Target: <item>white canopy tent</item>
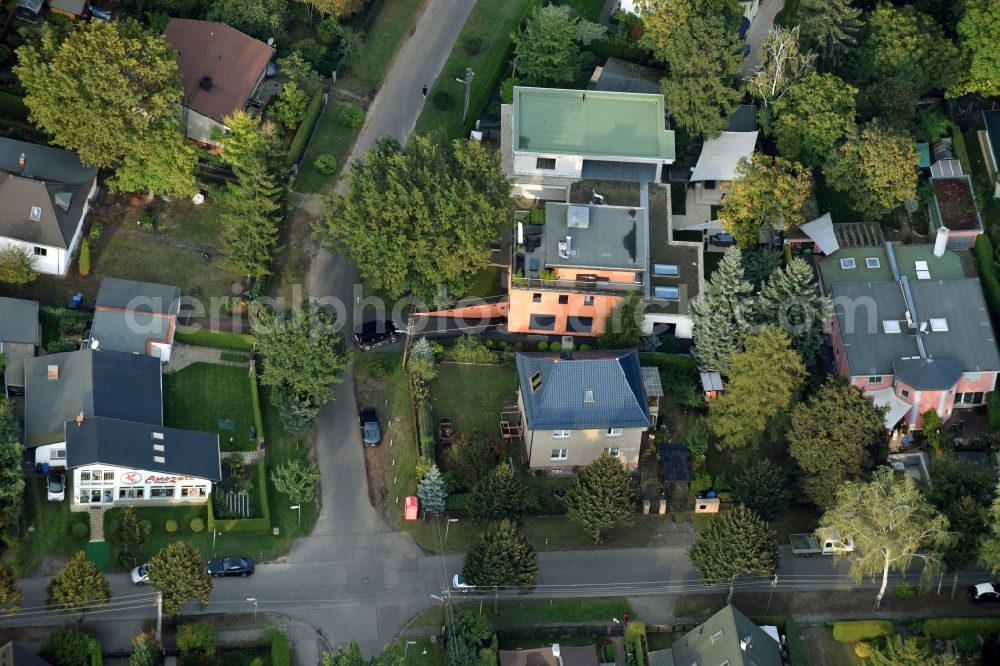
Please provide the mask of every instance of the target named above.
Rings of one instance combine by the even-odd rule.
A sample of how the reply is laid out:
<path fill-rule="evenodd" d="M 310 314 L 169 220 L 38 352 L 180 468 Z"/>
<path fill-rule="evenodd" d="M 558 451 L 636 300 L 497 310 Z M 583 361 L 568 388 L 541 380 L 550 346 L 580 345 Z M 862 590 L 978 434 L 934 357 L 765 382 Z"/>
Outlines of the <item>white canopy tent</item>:
<path fill-rule="evenodd" d="M 866 391 L 865 395 L 873 399 L 876 406 L 881 408 L 888 407 L 885 417 L 884 423 L 887 430 L 893 429 L 898 423 L 911 409 L 911 405 L 896 396 L 892 387 L 873 391 Z"/>
<path fill-rule="evenodd" d="M 702 181 L 731 181 L 735 179 L 737 165 L 741 158 L 751 158 L 758 135 L 757 131 L 750 132 L 723 132 L 719 137 L 708 139 L 704 142 L 700 156 L 689 180 L 693 182 Z"/>

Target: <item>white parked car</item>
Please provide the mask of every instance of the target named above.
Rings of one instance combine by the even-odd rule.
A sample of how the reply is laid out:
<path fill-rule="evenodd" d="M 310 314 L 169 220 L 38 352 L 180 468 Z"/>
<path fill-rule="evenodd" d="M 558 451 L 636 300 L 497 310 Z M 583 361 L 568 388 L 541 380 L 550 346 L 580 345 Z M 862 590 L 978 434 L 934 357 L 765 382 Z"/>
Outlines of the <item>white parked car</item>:
<path fill-rule="evenodd" d="M 134 585 L 146 585 L 149 583 L 148 568 L 148 564 L 142 564 L 133 569 L 131 573 L 131 580 Z"/>
<path fill-rule="evenodd" d="M 452 587 L 457 590 L 460 590 L 464 593 L 466 593 L 470 590 L 475 589 L 474 585 L 467 584 L 464 578 L 461 574 L 455 574 L 453 578 L 453 583 Z"/>
<path fill-rule="evenodd" d="M 64 500 L 65 496 L 65 477 L 63 473 L 59 472 L 50 472 L 46 479 L 47 497 L 48 501 L 60 502 Z"/>

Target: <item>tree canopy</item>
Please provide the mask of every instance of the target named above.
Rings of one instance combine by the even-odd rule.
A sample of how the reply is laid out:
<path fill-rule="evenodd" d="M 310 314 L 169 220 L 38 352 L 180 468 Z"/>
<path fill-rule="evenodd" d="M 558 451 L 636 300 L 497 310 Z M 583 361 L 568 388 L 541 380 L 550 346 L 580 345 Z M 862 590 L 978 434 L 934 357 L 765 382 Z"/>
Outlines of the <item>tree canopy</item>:
<path fill-rule="evenodd" d="M 297 504 L 307 501 L 312 501 L 315 497 L 317 484 L 322 477 L 319 466 L 308 460 L 293 459 L 274 467 L 271 473 L 271 479 L 277 491 L 288 496 L 290 501 Z"/>
<path fill-rule="evenodd" d="M 23 596 L 13 572 L 7 563 L 0 563 L 0 609 L 7 613 L 17 613 Z"/>
<path fill-rule="evenodd" d="M 498 662 L 498 643 L 487 615 L 470 612 L 454 612 L 445 632 L 445 662 L 447 666 L 492 666 Z"/>
<path fill-rule="evenodd" d="M 760 233 L 763 229 L 772 228 L 780 221 L 786 230 L 795 230 L 804 222 L 803 207 L 812 192 L 812 174 L 800 164 L 780 157 L 772 157 L 758 152 L 753 155 L 752 161 L 742 157 L 737 166 L 737 175 L 725 197 L 719 216 L 726 230 L 732 233 L 742 248 L 755 247 L 759 242 Z"/>
<path fill-rule="evenodd" d="M 852 0 L 801 0 L 799 7 L 799 16 L 802 37 L 806 46 L 815 49 L 818 53 L 820 62 L 828 68 L 834 68 L 841 64 L 857 42 L 857 34 L 862 26 L 861 9 L 853 6 Z"/>
<path fill-rule="evenodd" d="M 11 245 L 0 249 L 0 283 L 18 290 L 38 277 L 35 257 L 22 247 Z"/>
<path fill-rule="evenodd" d="M 23 454 L 18 417 L 7 399 L 0 396 L 0 538 L 6 545 L 12 545 L 20 539 L 20 523 L 23 506 L 25 480 L 21 468 Z M 0 354 L 0 374 L 4 360 Z"/>
<path fill-rule="evenodd" d="M 751 315 L 753 287 L 745 278 L 741 250 L 737 247 L 732 247 L 727 250 L 718 266 L 711 276 L 699 298 L 692 303 L 690 308 L 693 325 L 694 354 L 701 370 L 727 372 L 734 353 L 743 350 Z"/>
<path fill-rule="evenodd" d="M 766 459 L 760 459 L 749 467 L 738 477 L 734 480 L 732 488 L 733 501 L 737 504 L 742 504 L 766 521 L 771 523 L 785 513 L 790 498 L 787 476 L 784 469 Z"/>
<path fill-rule="evenodd" d="M 804 474 L 802 484 L 805 495 L 819 507 L 831 507 L 835 499 L 837 490 L 844 482 L 862 477 L 872 469 L 875 453 L 884 436 L 885 429 L 883 411 L 857 388 L 831 378 L 811 398 L 792 409 L 791 426 L 787 434 L 789 452 Z"/>
<path fill-rule="evenodd" d="M 917 154 L 914 141 L 907 133 L 889 128 L 875 120 L 849 132 L 848 137 L 832 154 L 824 170 L 828 184 L 837 191 L 847 193 L 855 209 L 870 219 L 876 219 L 890 212 L 917 194 Z"/>
<path fill-rule="evenodd" d="M 996 496 L 989 510 L 987 523 L 990 527 L 990 531 L 982 536 L 980 543 L 979 563 L 988 568 L 995 574 L 1000 572 L 1000 486 L 998 486 Z"/>
<path fill-rule="evenodd" d="M 716 517 L 700 530 L 694 544 L 689 548 L 688 553 L 704 584 L 708 586 L 724 581 L 731 582 L 741 576 L 770 576 L 776 571 L 779 557 L 776 535 L 759 516 L 743 505 L 738 506 Z"/>
<path fill-rule="evenodd" d="M 420 502 L 420 506 L 425 516 L 434 517 L 439 516 L 445 512 L 447 493 L 444 486 L 443 478 L 437 466 L 433 465 L 417 484 L 417 496 Z"/>
<path fill-rule="evenodd" d="M 518 73 L 528 85 L 535 85 L 570 82 L 577 77 L 581 63 L 580 43 L 589 44 L 591 40 L 603 36 L 605 30 L 603 26 L 581 19 L 572 8 L 566 5 L 544 5 L 535 9 L 525 22 L 521 30 L 512 34 Z"/>
<path fill-rule="evenodd" d="M 456 296 L 463 294 L 475 274 L 488 264 L 491 244 L 498 226 L 511 208 L 510 182 L 501 174 L 498 153 L 474 141 L 458 140 L 444 146 L 427 137 L 412 136 L 403 148 L 392 138 L 383 138 L 365 157 L 351 166 L 349 191 L 345 197 L 333 196 L 316 234 L 326 248 L 349 253 L 366 282 L 397 297 L 409 291 L 431 302 L 437 293 L 439 284 Z"/>
<path fill-rule="evenodd" d="M 284 45 L 287 41 L 287 25 L 289 17 L 288 0 L 213 0 L 207 19 L 222 22 L 257 39 L 265 42 L 273 38 L 276 43 Z"/>
<path fill-rule="evenodd" d="M 212 579 L 206 571 L 205 561 L 199 552 L 183 541 L 176 541 L 167 545 L 149 560 L 149 582 L 152 588 L 162 593 L 164 613 L 176 616 L 189 601 L 196 601 L 203 607 L 208 604 L 212 588 Z"/>
<path fill-rule="evenodd" d="M 730 367 L 727 373 L 728 381 L 722 394 L 709 404 L 709 425 L 724 447 L 741 448 L 759 442 L 769 429 L 774 429 L 787 414 L 798 397 L 806 374 L 802 360 L 791 346 L 788 334 L 775 326 L 769 325 L 747 338 L 745 350 L 733 353 Z"/>
<path fill-rule="evenodd" d="M 964 13 L 957 26 L 959 41 L 959 51 L 965 56 L 965 66 L 960 76 L 949 92 L 954 96 L 971 93 L 975 93 L 985 97 L 992 97 L 1000 95 L 1000 49 L 998 49 L 998 35 L 1000 35 L 1000 0 L 964 0 Z"/>
<path fill-rule="evenodd" d="M 799 44 L 799 26 L 789 30 L 776 25 L 769 33 L 762 46 L 763 62 L 746 80 L 747 87 L 752 95 L 762 101 L 765 107 L 778 100 L 794 85 L 814 71 L 815 53 L 801 50 Z"/>
<path fill-rule="evenodd" d="M 46 589 L 47 595 L 46 606 L 48 610 L 64 613 L 78 613 L 83 614 L 90 610 L 106 605 L 112 597 L 110 586 L 107 580 L 89 559 L 83 551 L 79 551 L 49 582 Z"/>
<path fill-rule="evenodd" d="M 834 75 L 811 73 L 788 89 L 787 94 L 774 103 L 767 126 L 768 131 L 775 139 L 778 152 L 784 157 L 814 168 L 824 165 L 838 142 L 854 127 L 856 111 L 856 98 L 858 90 Z"/>
<path fill-rule="evenodd" d="M 54 143 L 78 152 L 82 163 L 110 167 L 131 152 L 137 142 L 143 142 L 151 130 L 160 126 L 177 112 L 182 93 L 175 52 L 162 36 L 150 33 L 132 20 L 105 22 L 91 21 L 81 24 L 60 42 L 56 33 L 46 25 L 40 43 L 30 42 L 18 49 L 18 63 L 14 69 L 26 93 L 25 100 L 31 121 L 52 136 Z"/>
<path fill-rule="evenodd" d="M 475 484 L 469 496 L 468 509 L 474 520 L 481 522 L 488 522 L 506 519 L 519 521 L 525 510 L 524 490 L 509 464 L 501 463 Z"/>
<path fill-rule="evenodd" d="M 793 258 L 785 267 L 774 271 L 761 287 L 759 310 L 765 321 L 778 326 L 789 334 L 793 348 L 800 354 L 808 369 L 817 365 L 819 351 L 825 339 L 825 333 L 833 313 L 832 302 L 820 293 L 812 267 L 800 258 Z"/>
<path fill-rule="evenodd" d="M 890 467 L 879 467 L 874 473 L 870 482 L 848 481 L 837 490 L 835 503 L 820 520 L 820 529 L 837 534 L 842 541 L 850 540 L 856 548 L 849 556 L 851 577 L 858 583 L 865 576 L 881 576 L 881 586 L 876 597 L 876 609 L 884 596 L 890 570 L 908 571 L 915 558 L 923 565 L 925 574 L 937 573 L 941 566 L 943 553 L 952 542 L 947 519 L 932 508 L 921 495 L 913 479 L 905 474 L 896 474 Z M 834 559 L 841 559 L 849 555 L 845 552 L 834 552 Z"/>
<path fill-rule="evenodd" d="M 622 465 L 619 459 L 608 454 L 602 454 L 580 472 L 570 486 L 566 499 L 569 518 L 580 525 L 593 538 L 595 543 L 599 543 L 604 532 L 618 525 L 627 525 L 631 524 L 634 507 L 635 488 L 631 475 Z"/>
<path fill-rule="evenodd" d="M 184 198 L 192 197 L 199 190 L 196 175 L 198 149 L 187 141 L 181 124 L 175 120 L 169 120 L 151 130 L 144 136 L 136 140 L 109 183 L 115 189 L 127 192 L 147 192 L 150 197 L 160 194 L 169 194 Z"/>
<path fill-rule="evenodd" d="M 504 519 L 483 532 L 475 539 L 466 556 L 463 568 L 463 575 L 467 583 L 483 588 L 493 588 L 502 589 L 516 587 L 525 593 L 533 590 L 537 580 L 539 564 L 537 555 L 521 533 L 516 522 Z"/>
<path fill-rule="evenodd" d="M 636 4 L 643 23 L 643 33 L 639 42 L 642 47 L 651 50 L 658 59 L 667 62 L 675 33 L 682 30 L 690 30 L 693 21 L 698 18 L 708 16 L 719 16 L 728 30 L 735 32 L 744 11 L 735 0 L 638 0 Z"/>

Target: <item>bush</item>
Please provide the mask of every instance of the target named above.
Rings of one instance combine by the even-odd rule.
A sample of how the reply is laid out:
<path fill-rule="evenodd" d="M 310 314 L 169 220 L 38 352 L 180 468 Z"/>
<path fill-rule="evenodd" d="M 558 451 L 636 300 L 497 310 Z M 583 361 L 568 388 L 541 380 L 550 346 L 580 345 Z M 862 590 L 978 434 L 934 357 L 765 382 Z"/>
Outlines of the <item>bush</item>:
<path fill-rule="evenodd" d="M 438 90 L 432 94 L 432 104 L 434 108 L 440 111 L 446 111 L 452 109 L 455 103 L 454 97 L 449 92 L 442 90 Z"/>
<path fill-rule="evenodd" d="M 995 391 L 987 393 L 986 400 L 987 427 L 989 432 L 1000 432 L 1000 395 Z"/>
<path fill-rule="evenodd" d="M 362 109 L 356 106 L 345 106 L 340 112 L 338 116 L 338 121 L 343 125 L 350 128 L 358 128 L 363 124 L 364 118 L 364 113 Z"/>
<path fill-rule="evenodd" d="M 139 215 L 137 222 L 140 229 L 145 232 L 151 232 L 155 231 L 155 221 L 153 215 L 148 211 L 142 211 Z"/>
<path fill-rule="evenodd" d="M 994 617 L 986 617 L 982 618 L 937 618 L 924 620 L 923 631 L 927 636 L 944 640 L 956 640 L 962 633 L 973 632 L 987 634 L 1000 632 L 1000 618 Z"/>
<path fill-rule="evenodd" d="M 459 362 L 470 363 L 483 363 L 487 364 L 497 362 L 496 354 L 488 349 L 488 345 L 483 342 L 480 338 L 469 335 L 465 335 L 457 340 L 454 346 L 450 349 L 449 354 L 451 359 Z"/>
<path fill-rule="evenodd" d="M 90 232 L 91 239 L 96 240 L 100 239 L 103 233 L 103 224 L 99 221 L 95 221 L 92 225 Z"/>
<path fill-rule="evenodd" d="M 870 644 L 867 642 L 861 641 L 863 642 L 859 642 L 855 645 L 854 652 L 857 657 L 861 659 L 867 659 L 871 654 L 872 650 Z"/>
<path fill-rule="evenodd" d="M 450 512 L 456 511 L 467 511 L 469 506 L 469 501 L 470 493 L 458 493 L 454 494 L 448 494 L 446 498 L 446 510 Z"/>
<path fill-rule="evenodd" d="M 324 153 L 320 155 L 314 160 L 313 165 L 317 172 L 322 173 L 320 174 L 331 176 L 336 174 L 338 169 L 338 163 L 336 159 L 333 155 Z"/>
<path fill-rule="evenodd" d="M 386 363 L 383 359 L 377 358 L 370 363 L 369 372 L 372 378 L 377 379 L 382 379 L 389 375 L 389 370 Z"/>
<path fill-rule="evenodd" d="M 203 531 L 205 526 L 203 521 L 200 517 L 196 517 L 191 520 L 189 526 L 192 532 L 199 533 Z"/>
<path fill-rule="evenodd" d="M 79 272 L 81 277 L 88 277 L 91 271 L 91 262 L 90 245 L 88 239 L 83 239 L 80 250 L 79 263 Z"/>
<path fill-rule="evenodd" d="M 314 95 L 298 128 L 291 143 L 289 151 L 289 159 L 290 163 L 295 164 L 301 160 L 307 146 L 307 143 L 323 109 L 323 95 L 321 91 Z"/>
<path fill-rule="evenodd" d="M 549 345 L 547 341 L 540 341 L 537 345 L 538 352 L 539 351 L 546 351 L 549 349 Z"/>
<path fill-rule="evenodd" d="M 860 620 L 856 621 L 843 621 L 835 622 L 833 626 L 833 640 L 844 643 L 850 643 L 881 638 L 894 635 L 892 622 L 888 620 Z"/>
<path fill-rule="evenodd" d="M 176 641 L 178 649 L 182 656 L 191 656 L 205 658 L 214 657 L 218 650 L 216 629 L 204 621 L 180 625 L 177 630 Z"/>
<path fill-rule="evenodd" d="M 42 649 L 43 654 L 56 666 L 78 666 L 88 664 L 101 664 L 100 660 L 94 661 L 94 647 L 100 654 L 100 645 L 92 638 L 86 634 L 76 629 L 68 627 L 54 629 Z"/>
<path fill-rule="evenodd" d="M 151 531 L 152 525 L 151 521 L 147 519 L 140 520 L 140 525 L 145 534 L 149 534 Z"/>
<path fill-rule="evenodd" d="M 533 208 L 529 210 L 529 222 L 533 224 L 541 224 L 545 222 L 546 217 L 545 208 Z"/>
<path fill-rule="evenodd" d="M 500 95 L 502 104 L 512 104 L 513 100 L 513 88 L 521 85 L 521 80 L 512 77 L 507 79 L 502 83 Z"/>
<path fill-rule="evenodd" d="M 581 346 L 580 344 L 579 351 L 581 352 L 585 352 L 590 350 L 590 345 L 586 344 L 582 344 Z"/>
<path fill-rule="evenodd" d="M 271 644 L 271 662 L 272 666 L 290 666 L 291 661 L 290 656 L 288 640 L 284 634 L 275 632 L 272 637 Z"/>
<path fill-rule="evenodd" d="M 80 541 L 87 539 L 90 534 L 90 528 L 88 523 L 82 522 L 77 522 L 72 525 L 70 529 L 72 537 L 77 540 Z"/>
<path fill-rule="evenodd" d="M 916 588 L 912 585 L 907 583 L 896 584 L 894 591 L 895 597 L 901 600 L 908 600 L 916 598 L 917 594 Z"/>
<path fill-rule="evenodd" d="M 997 278 L 994 265 L 994 251 L 989 238 L 985 235 L 981 235 L 976 238 L 973 249 L 977 261 L 986 302 L 989 311 L 995 325 L 1000 322 L 1000 283 Z"/>
<path fill-rule="evenodd" d="M 463 51 L 470 56 L 476 56 L 481 52 L 484 44 L 483 38 L 476 36 L 471 36 L 462 41 L 462 45 Z"/>
<path fill-rule="evenodd" d="M 166 532 L 171 533 L 175 533 L 178 528 L 178 522 L 174 519 L 168 519 L 165 524 L 165 528 Z"/>

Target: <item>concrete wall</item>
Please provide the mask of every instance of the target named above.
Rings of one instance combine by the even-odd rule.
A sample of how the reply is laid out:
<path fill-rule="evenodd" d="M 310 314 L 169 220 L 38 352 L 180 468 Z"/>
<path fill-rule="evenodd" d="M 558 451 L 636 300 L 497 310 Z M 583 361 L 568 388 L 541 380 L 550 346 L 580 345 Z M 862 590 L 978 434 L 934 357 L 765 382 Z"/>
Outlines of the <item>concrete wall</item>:
<path fill-rule="evenodd" d="M 674 336 L 683 339 L 691 339 L 693 336 L 693 323 L 690 316 L 686 314 L 673 314 L 645 313 L 643 323 L 643 332 L 647 334 L 651 334 L 655 325 L 664 323 L 669 324 L 673 324 L 675 328 Z"/>

